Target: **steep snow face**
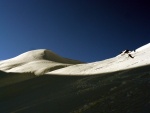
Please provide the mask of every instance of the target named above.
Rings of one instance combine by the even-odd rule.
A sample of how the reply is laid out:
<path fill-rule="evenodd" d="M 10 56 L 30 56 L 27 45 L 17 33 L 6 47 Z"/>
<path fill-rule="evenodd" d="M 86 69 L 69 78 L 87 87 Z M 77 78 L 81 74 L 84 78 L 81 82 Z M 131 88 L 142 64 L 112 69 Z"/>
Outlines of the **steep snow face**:
<path fill-rule="evenodd" d="M 0 62 L 0 70 L 8 72 L 32 72 L 36 74 L 37 75 L 43 74 L 43 73 L 57 69 L 72 65 L 73 64 L 77 64 L 82 62 L 74 60 L 73 60 L 61 57 L 60 56 L 56 54 L 51 51 L 44 49 L 41 49 L 37 50 L 29 51 L 18 56 L 7 60 L 1 61 Z"/>
<path fill-rule="evenodd" d="M 135 50 L 137 51 L 133 52 L 135 51 L 131 51 L 128 55 L 127 53 L 121 54 L 113 58 L 108 59 L 103 61 L 96 62 L 85 64 L 79 64 L 60 69 L 47 73 L 50 74 L 60 74 L 77 75 L 88 75 L 102 73 L 106 73 L 116 71 L 123 70 L 131 68 L 133 68 L 146 65 L 150 65 L 150 44 L 148 44 L 146 45 L 141 47 Z M 135 58 L 131 58 L 129 55 L 129 54 L 134 57 Z"/>

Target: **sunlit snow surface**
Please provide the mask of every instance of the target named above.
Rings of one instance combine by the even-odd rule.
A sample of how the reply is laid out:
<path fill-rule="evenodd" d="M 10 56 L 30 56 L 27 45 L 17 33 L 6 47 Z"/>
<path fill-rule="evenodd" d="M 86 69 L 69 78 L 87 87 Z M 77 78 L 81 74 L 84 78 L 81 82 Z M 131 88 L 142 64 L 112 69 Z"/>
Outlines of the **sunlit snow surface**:
<path fill-rule="evenodd" d="M 79 64 L 71 66 L 50 72 L 48 73 L 59 74 L 77 74 L 88 75 L 86 74 L 92 75 L 90 74 L 104 73 L 116 71 L 123 70 L 131 68 L 133 68 L 150 64 L 150 44 L 148 44 L 146 45 L 141 47 L 136 50 L 131 52 L 131 54 L 134 58 L 129 57 L 129 55 L 127 54 L 121 54 L 116 56 L 116 57 L 108 59 L 101 61 L 95 62 L 84 64 Z"/>
<path fill-rule="evenodd" d="M 46 73 L 49 74 L 68 75 L 88 75 L 102 73 L 106 73 L 111 72 L 128 69 L 142 66 L 150 64 L 150 43 L 149 43 L 135 50 L 130 53 L 134 58 L 129 57 L 129 55 L 127 54 L 120 54 L 112 58 L 101 61 L 89 63 L 82 63 L 78 61 L 74 60 L 72 60 L 61 57 L 54 53 L 48 50 L 43 49 L 30 51 L 22 54 L 18 56 L 8 60 L 0 61 L 0 70 L 2 70 L 8 72 L 32 72 L 38 75 Z"/>
<path fill-rule="evenodd" d="M 78 61 L 65 58 L 62 57 L 56 54 L 51 51 L 44 49 L 38 49 L 40 50 L 35 50 L 26 52 L 18 56 L 7 60 L 1 61 L 0 62 L 0 70 L 8 72 L 32 72 L 36 74 L 37 75 L 43 74 L 50 71 L 61 68 L 75 64 L 82 63 Z"/>

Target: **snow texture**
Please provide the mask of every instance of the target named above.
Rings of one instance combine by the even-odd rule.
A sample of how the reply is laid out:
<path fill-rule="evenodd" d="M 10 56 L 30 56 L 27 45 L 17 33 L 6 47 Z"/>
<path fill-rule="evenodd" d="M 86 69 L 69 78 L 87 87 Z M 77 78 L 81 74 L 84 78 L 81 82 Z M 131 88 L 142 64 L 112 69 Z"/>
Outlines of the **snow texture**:
<path fill-rule="evenodd" d="M 36 74 L 36 75 L 40 75 L 46 73 L 46 72 L 61 68 L 72 65 L 73 64 L 77 64 L 82 62 L 74 60 L 73 60 L 61 57 L 60 56 L 56 54 L 51 51 L 44 49 L 38 49 L 40 50 L 35 50 L 26 52 L 18 56 L 7 60 L 1 61 L 0 62 L 0 70 L 8 72 L 32 72 Z"/>
<path fill-rule="evenodd" d="M 78 75 L 87 75 L 103 73 L 115 72 L 116 71 L 124 70 L 128 69 L 142 66 L 150 64 L 150 43 L 148 44 L 143 46 L 137 49 L 135 50 L 137 51 L 131 51 L 130 54 L 135 58 L 132 58 L 127 54 L 122 53 L 119 55 L 113 58 L 108 59 L 101 61 L 91 63 L 83 64 L 79 64 L 60 69 L 49 72 L 50 75 L 50 73 L 57 74 L 61 74 Z"/>
<path fill-rule="evenodd" d="M 30 51 L 22 54 L 18 56 L 8 60 L 0 61 L 0 70 L 8 72 L 32 72 L 36 74 L 36 75 L 40 75 L 45 73 L 48 74 L 67 75 L 87 75 L 103 73 L 115 72 L 116 71 L 124 70 L 137 67 L 148 65 L 150 64 L 150 43 L 147 44 L 135 50 L 130 52 L 131 53 L 129 54 L 135 58 L 131 58 L 128 53 L 122 53 L 118 55 L 113 58 L 108 59 L 101 61 L 89 63 L 83 63 L 79 61 L 63 58 L 56 54 L 51 51 L 43 49 Z"/>

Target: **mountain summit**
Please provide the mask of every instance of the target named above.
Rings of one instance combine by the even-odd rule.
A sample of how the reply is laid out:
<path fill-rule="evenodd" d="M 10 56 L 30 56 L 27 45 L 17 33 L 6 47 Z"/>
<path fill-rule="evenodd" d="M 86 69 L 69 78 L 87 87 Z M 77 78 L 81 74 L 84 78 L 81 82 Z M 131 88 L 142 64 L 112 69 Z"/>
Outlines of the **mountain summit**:
<path fill-rule="evenodd" d="M 3 70 L 7 72 L 0 71 L 0 112 L 3 113 L 99 113 L 97 112 L 106 113 L 150 113 L 150 48 L 150 44 L 148 44 L 139 48 L 134 51 L 126 50 L 120 54 L 113 58 L 107 59 L 103 61 L 82 64 L 81 62 L 67 59 L 59 56 L 52 52 L 44 49 L 29 51 L 11 59 L 5 60 L 0 62 L 0 70 Z M 34 75 L 43 75 L 38 77 Z M 12 73 L 6 73 L 8 72 L 14 72 Z M 25 73 L 27 72 L 33 72 L 31 73 Z M 129 56 L 130 54 L 133 58 Z"/>
<path fill-rule="evenodd" d="M 8 72 L 32 72 L 36 74 L 36 75 L 40 75 L 53 70 L 61 68 L 75 64 L 77 64 L 81 63 L 80 61 L 68 59 L 69 58 L 64 58 L 60 56 L 49 50 L 43 49 L 37 49 L 39 50 L 34 50 L 26 52 L 13 58 L 7 60 L 1 61 L 0 62 L 0 70 Z"/>
<path fill-rule="evenodd" d="M 101 61 L 89 63 L 83 63 L 79 61 L 65 58 L 62 57 L 49 50 L 43 49 L 35 50 L 26 52 L 18 56 L 7 60 L 1 61 L 0 62 L 0 70 L 8 72 L 32 72 L 36 74 L 36 75 L 40 75 L 45 73 L 50 74 L 69 75 L 88 75 L 95 74 L 112 72 L 117 71 L 124 70 L 128 69 L 142 66 L 150 64 L 150 43 L 147 44 L 139 48 L 134 51 L 130 51 L 130 55 L 126 53 L 120 54 L 113 58 L 108 59 Z"/>

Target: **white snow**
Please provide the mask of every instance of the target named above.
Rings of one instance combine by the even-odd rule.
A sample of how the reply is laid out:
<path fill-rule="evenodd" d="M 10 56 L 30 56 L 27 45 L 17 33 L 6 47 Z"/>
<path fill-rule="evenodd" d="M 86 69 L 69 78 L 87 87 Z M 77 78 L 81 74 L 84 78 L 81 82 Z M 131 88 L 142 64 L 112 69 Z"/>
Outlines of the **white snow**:
<path fill-rule="evenodd" d="M 116 57 L 108 59 L 101 61 L 96 62 L 88 63 L 81 64 L 81 62 L 74 60 L 67 59 L 59 56 L 51 51 L 43 49 L 30 51 L 22 54 L 18 56 L 8 60 L 0 61 L 0 70 L 2 70 L 8 72 L 33 72 L 37 75 L 39 75 L 45 73 L 49 74 L 66 75 L 88 75 L 95 74 L 112 72 L 122 70 L 133 68 L 146 65 L 150 65 L 150 43 L 136 49 L 135 53 L 134 51 L 131 51 L 130 53 L 134 58 L 129 57 L 128 54 L 121 54 L 116 56 Z"/>
<path fill-rule="evenodd" d="M 47 74 L 57 74 L 80 75 L 88 75 L 101 73 L 105 73 L 117 71 L 122 70 L 138 67 L 146 65 L 150 65 L 150 43 L 139 48 L 134 52 L 135 51 L 131 51 L 131 53 L 130 53 L 134 58 L 129 57 L 128 54 L 121 54 L 113 58 L 112 58 L 105 60 L 96 62 L 84 64 L 79 64 L 60 69 L 52 71 Z"/>
<path fill-rule="evenodd" d="M 135 50 L 137 51 L 141 51 L 145 49 L 150 48 L 150 43 L 149 43 Z"/>
<path fill-rule="evenodd" d="M 56 54 L 51 51 L 44 49 L 38 49 L 40 50 L 35 50 L 26 52 L 18 56 L 7 60 L 1 61 L 0 62 L 0 70 L 8 72 L 32 72 L 36 74 L 37 75 L 39 75 L 47 72 L 50 71 L 72 65 L 73 64 L 77 64 L 82 62 L 80 62 L 75 60 L 71 60 L 66 58 L 60 57 L 60 56 Z"/>

